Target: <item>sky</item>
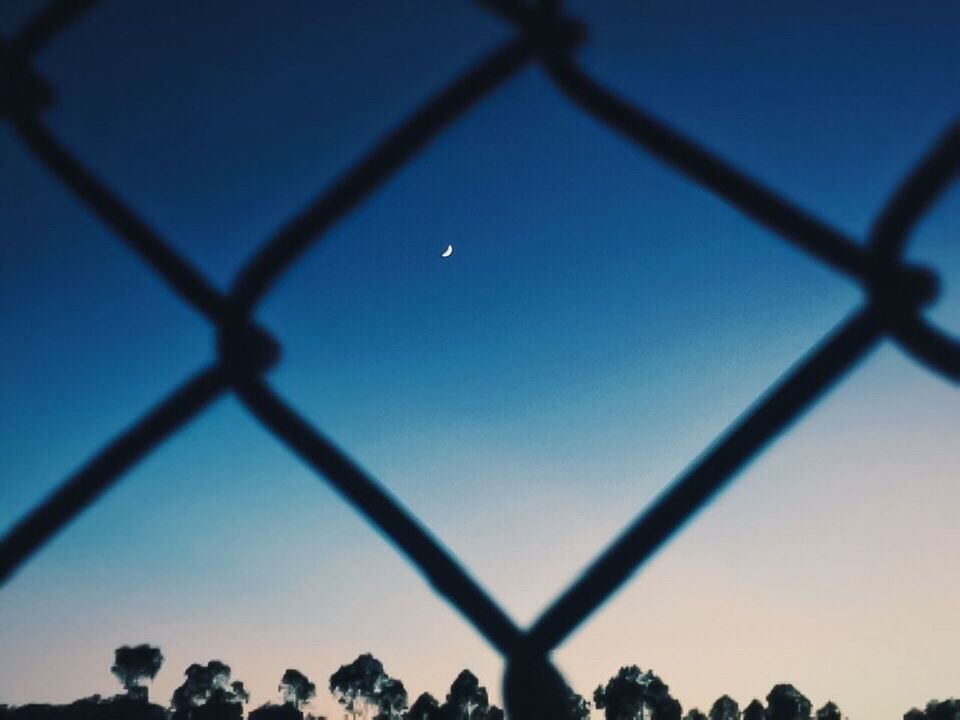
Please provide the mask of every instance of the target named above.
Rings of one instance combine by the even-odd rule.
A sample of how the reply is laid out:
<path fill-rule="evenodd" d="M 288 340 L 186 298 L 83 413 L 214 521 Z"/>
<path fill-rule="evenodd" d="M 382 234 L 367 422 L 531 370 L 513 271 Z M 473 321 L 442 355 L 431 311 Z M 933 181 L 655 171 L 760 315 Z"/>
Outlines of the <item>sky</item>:
<path fill-rule="evenodd" d="M 859 289 L 689 183 L 574 108 L 534 65 L 491 94 L 324 238 L 267 295 L 257 317 L 283 344 L 283 358 L 267 377 L 272 387 L 378 479 L 434 532 L 518 623 L 528 624 L 638 512 L 795 361 L 862 302 Z M 956 669 L 960 480 L 960 405 L 955 388 L 885 341 L 578 629 L 553 657 L 569 682 L 585 696 L 627 663 L 656 670 L 687 710 L 729 693 L 743 705 L 790 681 L 820 706 L 830 698 L 853 720 L 896 718 L 912 706 L 960 692 Z M 325 681 L 338 666 L 369 650 L 412 692 L 441 696 L 462 667 L 472 667 L 499 702 L 501 659 L 361 517 L 227 396 L 137 465 L 113 490 L 46 546 L 0 591 L 0 702 L 61 701 L 120 689 L 108 672 L 115 646 L 143 642 L 159 644 L 167 657 L 151 696 L 166 703 L 190 662 L 221 658 L 252 691 L 254 705 L 273 699 L 283 669 L 295 666 L 319 683 L 314 711 L 339 716 Z M 79 157 L 222 290 L 261 243 L 406 115 L 512 33 L 469 2 L 279 2 L 264 6 L 220 0 L 155 4 L 106 0 L 42 52 L 37 65 L 59 94 L 43 121 Z M 945 3 L 604 2 L 568 4 L 590 27 L 578 60 L 601 81 L 858 240 L 902 177 L 958 115 L 957 9 Z M 110 439 L 214 356 L 211 329 L 35 161 L 0 120 L 0 533 Z M 960 189 L 953 188 L 918 227 L 907 254 L 940 273 L 944 294 L 927 315 L 947 329 L 960 327 Z M 8 38 L 38 3 L 3 0 L 0 33 Z"/>

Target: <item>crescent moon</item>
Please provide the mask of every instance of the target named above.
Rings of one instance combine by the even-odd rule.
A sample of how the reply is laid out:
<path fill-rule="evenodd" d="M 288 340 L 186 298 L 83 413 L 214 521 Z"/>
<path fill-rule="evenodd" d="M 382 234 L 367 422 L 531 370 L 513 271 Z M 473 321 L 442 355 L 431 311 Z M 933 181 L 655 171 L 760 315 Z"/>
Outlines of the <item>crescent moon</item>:
<path fill-rule="evenodd" d="M 453 253 L 454 249 L 452 244 L 448 244 L 447 248 L 443 252 L 441 255 L 442 258 L 446 258 L 450 257 Z"/>

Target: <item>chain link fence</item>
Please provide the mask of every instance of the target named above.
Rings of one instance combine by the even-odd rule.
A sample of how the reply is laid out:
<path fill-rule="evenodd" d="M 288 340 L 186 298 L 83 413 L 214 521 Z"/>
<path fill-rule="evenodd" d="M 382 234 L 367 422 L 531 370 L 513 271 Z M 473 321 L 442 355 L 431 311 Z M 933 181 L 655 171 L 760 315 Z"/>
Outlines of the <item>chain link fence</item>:
<path fill-rule="evenodd" d="M 233 392 L 258 421 L 330 484 L 391 541 L 442 597 L 449 601 L 506 660 L 504 690 L 507 712 L 516 720 L 566 717 L 565 685 L 548 656 L 654 552 L 759 453 L 883 339 L 891 339 L 916 360 L 953 383 L 960 381 L 960 342 L 927 321 L 921 312 L 938 294 L 938 278 L 931 270 L 907 264 L 901 259 L 913 228 L 960 171 L 960 124 L 954 124 L 902 182 L 878 214 L 865 243 L 858 242 L 810 214 L 604 87 L 580 67 L 572 54 L 586 36 L 584 25 L 565 15 L 559 2 L 543 1 L 531 6 L 516 0 L 481 0 L 481 5 L 514 27 L 516 34 L 405 119 L 356 164 L 264 244 L 236 276 L 228 293 L 221 293 L 74 156 L 43 123 L 42 112 L 55 101 L 55 90 L 32 66 L 33 57 L 91 7 L 97 0 L 57 0 L 29 19 L 12 39 L 0 41 L 0 113 L 35 157 L 169 285 L 170 289 L 211 323 L 217 331 L 217 361 L 193 375 L 97 453 L 16 524 L 0 541 L 0 584 L 9 581 L 17 569 L 74 518 L 111 488 L 125 473 L 222 395 Z M 636 519 L 529 628 L 518 627 L 437 540 L 373 478 L 286 403 L 264 378 L 280 357 L 280 344 L 253 319 L 260 301 L 285 272 L 340 219 L 350 213 L 461 115 L 530 63 L 541 63 L 558 91 L 587 114 L 764 227 L 862 287 L 866 301 L 803 356 Z"/>

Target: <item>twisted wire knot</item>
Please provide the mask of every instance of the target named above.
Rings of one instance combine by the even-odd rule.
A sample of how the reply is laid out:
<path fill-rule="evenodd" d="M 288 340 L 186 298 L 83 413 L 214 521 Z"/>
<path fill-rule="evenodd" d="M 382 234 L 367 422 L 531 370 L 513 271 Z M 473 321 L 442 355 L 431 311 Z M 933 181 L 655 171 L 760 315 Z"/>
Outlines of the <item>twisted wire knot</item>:
<path fill-rule="evenodd" d="M 261 327 L 248 320 L 231 316 L 226 322 L 218 325 L 217 340 L 217 349 L 219 364 L 226 374 L 231 384 L 237 386 L 257 378 L 276 365 L 281 355 L 280 345 L 272 336 Z"/>

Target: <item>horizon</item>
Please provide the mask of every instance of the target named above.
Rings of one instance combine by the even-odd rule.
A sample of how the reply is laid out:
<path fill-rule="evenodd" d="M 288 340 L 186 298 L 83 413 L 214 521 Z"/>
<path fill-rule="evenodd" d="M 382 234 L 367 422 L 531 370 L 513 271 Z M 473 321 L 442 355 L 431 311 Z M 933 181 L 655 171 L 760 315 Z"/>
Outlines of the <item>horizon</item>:
<path fill-rule="evenodd" d="M 534 62 L 477 103 L 309 250 L 270 291 L 255 316 L 283 345 L 280 363 L 265 376 L 278 393 L 414 513 L 520 627 L 527 627 L 631 521 L 809 350 L 852 314 L 864 298 L 857 285 L 750 220 L 576 108 Z M 933 698 L 957 697 L 960 577 L 950 564 L 960 547 L 956 387 L 886 339 L 781 434 L 551 655 L 568 683 L 585 697 L 625 664 L 654 670 L 688 710 L 729 694 L 744 706 L 780 682 L 792 683 L 818 706 L 832 699 L 851 720 L 897 717 Z M 150 696 L 169 698 L 187 664 L 221 658 L 262 703 L 285 667 L 299 668 L 319 685 L 339 665 L 370 649 L 409 689 L 440 697 L 460 668 L 471 668 L 501 707 L 502 658 L 388 541 L 228 393 L 163 443 L 27 562 L 0 591 L 0 703 L 61 702 L 110 689 L 109 654 L 120 645 L 153 642 L 170 653 Z M 222 0 L 200 6 L 99 2 L 41 51 L 35 64 L 58 94 L 41 118 L 57 137 L 222 291 L 272 234 L 422 103 L 514 33 L 509 24 L 471 3 L 334 5 L 288 0 L 266 14 Z M 613 0 L 567 4 L 590 31 L 576 58 L 604 84 L 861 243 L 894 189 L 958 117 L 957 8 L 859 2 L 784 7 L 696 3 L 642 6 Z M 215 356 L 215 333 L 31 155 L 5 117 L 0 117 L 0 153 L 7 182 L 0 192 L 1 298 L 0 535 L 121 431 Z M 923 315 L 949 331 L 960 326 L 960 184 L 953 184 L 918 226 L 905 255 L 941 278 L 941 297 Z M 0 11 L 0 39 L 9 40 L 42 2 L 13 0 Z"/>
<path fill-rule="evenodd" d="M 207 661 L 200 661 L 200 665 L 207 664 L 224 663 L 227 674 L 225 682 L 240 681 L 243 694 L 237 695 L 233 702 L 242 702 L 248 714 L 257 708 L 281 705 L 293 702 L 284 692 L 283 687 L 289 674 L 293 673 L 301 679 L 304 684 L 311 682 L 311 691 L 296 707 L 311 717 L 330 718 L 339 712 L 346 718 L 352 715 L 344 705 L 346 701 L 334 688 L 334 679 L 336 675 L 343 672 L 347 666 L 360 661 L 364 656 L 377 657 L 369 652 L 363 653 L 350 663 L 344 663 L 336 673 L 331 673 L 330 677 L 313 677 L 303 674 L 297 669 L 286 668 L 273 697 L 255 701 L 232 666 L 221 658 L 213 658 Z M 115 681 L 121 685 L 118 692 L 92 693 L 72 700 L 74 702 L 88 700 L 131 699 L 137 702 L 149 702 L 155 705 L 167 705 L 155 696 L 150 697 L 157 675 L 161 673 L 166 664 L 161 648 L 143 643 L 139 649 L 151 647 L 151 651 L 159 654 L 159 663 L 151 669 L 152 675 L 140 672 L 140 680 L 134 679 L 131 686 L 136 688 L 136 691 L 124 687 L 124 682 L 114 666 L 110 669 Z M 406 699 L 404 706 L 412 706 L 421 695 L 431 697 L 443 704 L 445 696 L 449 700 L 450 696 L 447 691 L 437 692 L 407 688 L 402 684 L 402 679 L 387 672 L 386 676 L 400 681 Z M 598 684 L 595 691 L 583 693 L 574 688 L 570 688 L 592 712 L 599 712 L 597 696 L 606 685 L 606 692 L 610 693 L 610 684 L 617 672 Z M 791 683 L 783 682 L 776 684 L 768 693 L 742 700 L 732 698 L 739 708 L 738 719 L 749 704 L 759 703 L 766 706 L 769 713 L 769 697 L 781 687 L 786 686 L 793 691 L 794 687 Z M 676 698 L 684 715 L 684 720 L 691 720 L 696 713 L 700 712 L 712 718 L 713 708 L 725 699 L 730 698 L 729 694 L 724 693 L 713 702 L 701 708 L 694 706 L 685 706 L 680 698 Z M 833 705 L 835 711 L 839 713 L 838 718 L 848 718 L 841 708 L 837 708 L 835 703 L 829 699 L 814 702 L 809 698 L 803 698 L 810 702 L 811 718 Z M 934 697 L 925 702 L 919 703 L 904 711 L 904 716 L 910 711 L 920 710 L 939 700 Z M 116 665 L 120 664 L 120 650 L 131 650 L 130 646 L 116 649 Z M 638 668 L 641 672 L 658 677 L 652 668 Z M 485 693 L 489 691 L 482 678 L 478 678 L 481 691 Z M 940 701 L 960 702 L 960 699 L 940 698 Z M 630 668 L 624 666 L 618 669 L 621 674 Z M 471 671 L 464 667 L 459 673 L 466 674 Z M 778 716 L 766 715 L 771 720 L 778 720 Z M 313 713 L 323 707 L 327 712 Z M 491 701 L 491 706 L 496 709 L 497 701 Z M 333 700 L 334 713 L 329 712 Z M 21 706 L 37 703 L 20 703 Z M 927 718 L 936 717 L 928 713 Z M 0 703 L 0 708 L 5 707 L 4 703 Z M 176 699 L 176 693 L 172 693 L 172 697 Z M 660 712 L 654 708 L 649 708 L 655 712 Z M 453 693 L 452 685 L 448 690 Z M 128 667 L 137 667 L 133 663 Z M 361 712 L 362 717 L 368 716 Z"/>

